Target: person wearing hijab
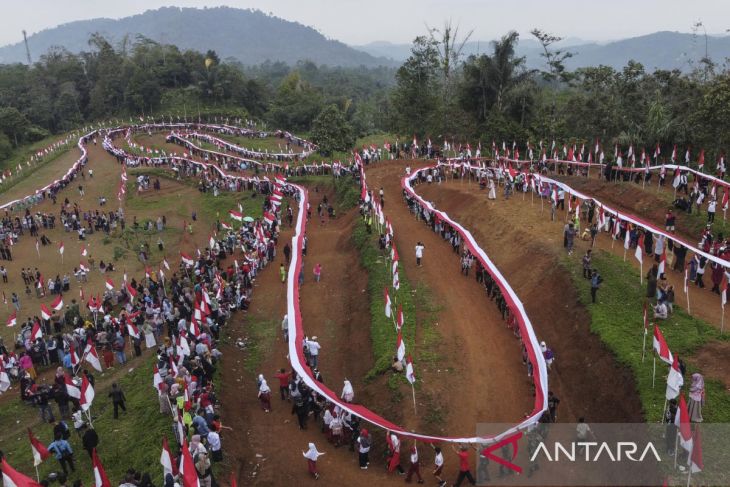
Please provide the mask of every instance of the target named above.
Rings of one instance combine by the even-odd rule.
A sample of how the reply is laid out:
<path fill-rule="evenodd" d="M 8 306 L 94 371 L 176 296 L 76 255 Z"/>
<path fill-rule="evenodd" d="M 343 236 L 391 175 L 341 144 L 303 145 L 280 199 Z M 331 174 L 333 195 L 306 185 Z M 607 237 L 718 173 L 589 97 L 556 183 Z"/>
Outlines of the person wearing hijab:
<path fill-rule="evenodd" d="M 345 402 L 350 403 L 354 400 L 354 390 L 349 380 L 345 379 L 341 397 Z"/>
<path fill-rule="evenodd" d="M 271 390 L 266 381 L 262 373 L 258 376 L 259 386 L 258 397 L 261 405 L 264 411 L 268 413 L 271 409 Z"/>
<path fill-rule="evenodd" d="M 693 373 L 689 392 L 688 411 L 691 423 L 692 422 L 698 423 L 703 422 L 702 411 L 702 407 L 704 406 L 705 396 L 705 390 L 704 379 L 702 375 L 698 373 Z"/>
<path fill-rule="evenodd" d="M 200 453 L 207 453 L 206 447 L 202 444 L 201 440 L 201 436 L 197 434 L 193 435 L 189 444 L 189 450 L 192 457 Z"/>
<path fill-rule="evenodd" d="M 195 468 L 198 476 L 199 482 L 200 487 L 212 487 L 212 478 L 211 463 L 206 453 L 200 453 L 197 457 L 195 463 Z"/>
<path fill-rule="evenodd" d="M 302 452 L 304 457 L 307 459 L 308 467 L 308 471 L 315 479 L 319 479 L 319 473 L 317 469 L 316 463 L 319 456 L 326 454 L 318 451 L 314 443 L 308 443 L 308 452 Z"/>
<path fill-rule="evenodd" d="M 420 467 L 417 447 L 414 441 L 414 443 L 410 450 L 410 465 L 405 480 L 406 483 L 410 483 L 413 475 L 415 474 L 418 479 L 417 483 L 423 485 L 424 481 L 420 473 Z"/>

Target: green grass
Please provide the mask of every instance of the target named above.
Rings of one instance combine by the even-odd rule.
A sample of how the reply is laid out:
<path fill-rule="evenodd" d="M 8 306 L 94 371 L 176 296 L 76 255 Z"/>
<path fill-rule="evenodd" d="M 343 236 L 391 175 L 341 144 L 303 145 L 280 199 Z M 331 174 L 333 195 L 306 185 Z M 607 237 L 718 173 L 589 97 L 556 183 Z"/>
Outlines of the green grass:
<path fill-rule="evenodd" d="M 397 332 L 393 321 L 385 316 L 384 287 L 388 287 L 392 302 L 393 319 L 396 317 L 398 305 L 402 305 L 405 320 L 402 331 L 407 352 L 414 353 L 416 340 L 416 308 L 412 295 L 412 289 L 402 265 L 399 268 L 400 289 L 396 294 L 391 286 L 392 280 L 389 259 L 378 250 L 377 243 L 377 231 L 368 235 L 365 224 L 360 218 L 353 231 L 352 240 L 360 255 L 360 262 L 368 274 L 368 294 L 370 303 L 371 319 L 371 335 L 374 364 L 371 370 L 366 374 L 366 380 L 371 380 L 388 370 L 396 351 Z"/>
<path fill-rule="evenodd" d="M 152 386 L 152 360 L 146 359 L 142 365 L 125 374 L 119 382 L 127 398 L 127 414 L 122 413 L 119 420 L 113 420 L 113 409 L 106 390 L 98 390 L 91 410 L 95 428 L 100 438 L 98 453 L 111 482 L 115 485 L 121 482 L 128 468 L 150 473 L 155 484 L 162 485 L 162 471 L 159 462 L 162 438 L 166 434 L 172 443 L 171 448 L 175 449 L 171 426 L 172 422 L 171 416 L 160 415 L 157 396 Z M 31 452 L 26 432 L 22 429 L 11 441 L 3 441 L 2 449 L 9 463 L 15 468 L 31 477 L 35 477 Z M 94 479 L 90 459 L 82 448 L 81 439 L 73 432 L 69 440 L 74 451 L 76 472 L 69 477 L 69 484 L 76 479 L 81 479 L 85 485 L 93 485 Z M 35 436 L 46 445 L 52 442 L 52 424 L 38 424 L 33 429 Z M 55 458 L 49 458 L 38 468 L 42 479 L 54 471 L 60 471 L 60 467 Z"/>
<path fill-rule="evenodd" d="M 596 333 L 615 355 L 618 362 L 632 369 L 644 411 L 645 419 L 650 422 L 660 421 L 664 405 L 666 384 L 665 378 L 669 368 L 662 362 L 657 360 L 656 384 L 652 389 L 652 329 L 646 337 L 646 358 L 642 363 L 643 309 L 646 284 L 640 285 L 638 272 L 627 262 L 604 251 L 595 251 L 593 257 L 593 266 L 598 269 L 604 280 L 598 295 L 598 302 L 591 305 L 590 284 L 582 276 L 582 266 L 579 261 L 566 258 L 561 263 L 569 272 L 578 291 L 580 302 L 585 305 L 591 316 L 591 330 Z M 668 320 L 658 323 L 672 353 L 686 359 L 706 343 L 715 340 L 728 340 L 727 335 L 721 336 L 718 330 L 706 322 L 688 314 L 675 302 L 674 312 Z M 707 407 L 702 411 L 706 422 L 730 422 L 730 396 L 720 381 L 706 380 Z M 686 390 L 691 374 L 695 371 L 685 359 L 687 363 Z"/>
<path fill-rule="evenodd" d="M 280 330 L 280 323 L 275 319 L 254 319 L 250 317 L 246 321 L 245 327 L 247 344 L 244 362 L 244 366 L 247 372 L 254 374 L 260 373 L 260 366 L 264 359 L 270 351 L 278 330 Z"/>

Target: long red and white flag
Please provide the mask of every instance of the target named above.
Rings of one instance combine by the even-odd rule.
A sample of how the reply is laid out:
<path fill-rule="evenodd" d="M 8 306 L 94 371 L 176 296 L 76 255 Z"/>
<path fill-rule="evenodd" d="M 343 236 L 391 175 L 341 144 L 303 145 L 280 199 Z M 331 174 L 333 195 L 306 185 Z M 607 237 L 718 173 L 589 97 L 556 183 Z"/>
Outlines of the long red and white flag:
<path fill-rule="evenodd" d="M 659 327 L 655 323 L 654 327 L 653 348 L 661 360 L 670 365 L 673 363 L 673 357 L 671 352 L 669 349 L 665 339 Z"/>

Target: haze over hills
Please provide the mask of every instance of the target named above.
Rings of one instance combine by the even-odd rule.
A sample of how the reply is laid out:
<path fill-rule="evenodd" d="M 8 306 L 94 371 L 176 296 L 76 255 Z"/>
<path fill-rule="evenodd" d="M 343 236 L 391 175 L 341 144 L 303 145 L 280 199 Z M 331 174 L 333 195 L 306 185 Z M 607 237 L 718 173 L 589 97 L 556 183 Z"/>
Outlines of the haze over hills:
<path fill-rule="evenodd" d="M 255 65 L 267 61 L 281 61 L 292 65 L 301 60 L 310 60 L 317 64 L 348 67 L 365 66 L 369 67 L 382 66 L 396 67 L 410 55 L 410 44 L 401 44 L 379 41 L 360 46 L 351 46 L 325 37 L 314 28 L 268 15 L 260 11 L 220 7 L 199 9 L 167 7 L 116 20 L 102 18 L 68 23 L 33 34 L 28 39 L 32 57 L 36 60 L 54 46 L 61 46 L 74 53 L 89 49 L 88 40 L 92 33 L 99 32 L 118 46 L 126 38 L 132 41 L 139 35 L 164 43 L 176 45 L 182 49 L 215 50 L 222 59 L 233 58 L 245 65 Z M 599 43 L 570 37 L 558 44 L 559 48 L 568 50 L 575 55 L 566 62 L 568 69 L 604 64 L 619 69 L 632 59 L 641 62 L 647 70 L 662 69 L 678 69 L 689 71 L 705 53 L 705 37 L 685 33 L 669 32 L 658 32 L 647 35 L 604 43 Z M 530 35 L 521 37 L 517 51 L 518 55 L 526 57 L 528 68 L 544 68 L 541 46 Z M 715 62 L 722 63 L 730 56 L 730 36 L 718 37 L 708 37 L 708 53 Z M 0 47 L 0 63 L 26 62 L 25 48 L 22 42 Z M 465 46 L 465 55 L 491 51 L 490 41 L 470 41 Z"/>
<path fill-rule="evenodd" d="M 632 59 L 641 62 L 649 72 L 658 69 L 679 69 L 685 71 L 691 70 L 692 63 L 697 63 L 705 54 L 705 36 L 694 36 L 693 34 L 663 31 L 637 37 L 601 43 L 569 38 L 556 45 L 560 49 L 570 51 L 575 55 L 566 62 L 567 68 L 571 70 L 582 67 L 604 65 L 619 69 Z M 369 44 L 353 47 L 376 56 L 389 57 L 401 63 L 410 53 L 410 44 L 393 44 L 386 41 L 378 41 Z M 517 49 L 518 56 L 525 56 L 528 68 L 544 68 L 544 60 L 541 56 L 542 48 L 534 38 L 522 36 Z M 709 35 L 707 46 L 709 57 L 717 63 L 724 63 L 730 56 L 730 36 L 717 37 Z M 463 51 L 466 55 L 491 52 L 490 41 L 470 41 L 465 44 Z"/>
<path fill-rule="evenodd" d="M 102 18 L 68 23 L 33 34 L 28 39 L 32 57 L 35 61 L 53 46 L 62 46 L 74 54 L 89 49 L 88 41 L 90 34 L 97 32 L 112 40 L 114 44 L 121 42 L 127 35 L 131 41 L 139 34 L 158 42 L 177 45 L 181 49 L 194 49 L 200 51 L 215 50 L 221 59 L 232 57 L 247 65 L 259 64 L 268 60 L 294 64 L 300 60 L 310 60 L 318 64 L 337 66 L 366 66 L 370 67 L 395 64 L 392 60 L 380 59 L 362 51 L 356 50 L 338 41 L 328 39 L 313 28 L 265 14 L 261 11 L 220 7 L 203 9 L 167 7 L 116 20 Z M 25 46 L 21 42 L 0 48 L 0 63 L 26 62 Z"/>

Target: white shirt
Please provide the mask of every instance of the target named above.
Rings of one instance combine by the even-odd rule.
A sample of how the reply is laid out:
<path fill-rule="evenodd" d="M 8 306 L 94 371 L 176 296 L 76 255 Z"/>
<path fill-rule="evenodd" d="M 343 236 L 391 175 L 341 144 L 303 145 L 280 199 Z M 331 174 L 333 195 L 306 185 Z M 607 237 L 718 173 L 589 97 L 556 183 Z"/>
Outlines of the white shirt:
<path fill-rule="evenodd" d="M 716 211 L 716 202 L 715 200 L 711 200 L 708 205 L 708 210 L 706 211 L 713 213 Z"/>
<path fill-rule="evenodd" d="M 307 340 L 307 345 L 309 349 L 310 355 L 315 356 L 317 356 L 321 347 L 321 345 L 317 342 Z"/>
<path fill-rule="evenodd" d="M 418 245 L 415 247 L 416 257 L 418 258 L 422 258 L 423 254 L 424 246 L 420 245 Z"/>
<path fill-rule="evenodd" d="M 218 433 L 214 431 L 210 431 L 207 436 L 207 440 L 211 451 L 217 451 L 221 449 L 221 444 L 220 437 Z"/>
<path fill-rule="evenodd" d="M 438 453 L 435 455 L 434 462 L 436 467 L 440 467 L 443 466 L 444 462 L 443 455 L 442 453 Z"/>

